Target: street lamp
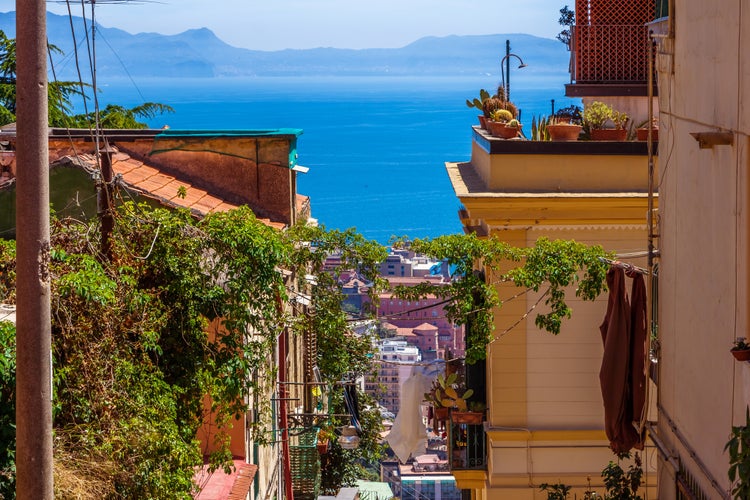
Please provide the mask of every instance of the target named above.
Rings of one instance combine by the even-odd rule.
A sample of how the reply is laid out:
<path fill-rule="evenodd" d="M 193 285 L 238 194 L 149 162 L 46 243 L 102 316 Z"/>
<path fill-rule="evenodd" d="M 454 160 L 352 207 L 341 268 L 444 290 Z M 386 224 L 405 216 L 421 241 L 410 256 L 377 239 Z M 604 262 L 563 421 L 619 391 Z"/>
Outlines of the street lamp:
<path fill-rule="evenodd" d="M 519 69 L 523 68 L 527 66 L 519 56 L 515 54 L 510 52 L 510 41 L 506 39 L 506 55 L 502 58 L 501 63 L 502 84 L 505 91 L 505 97 L 506 101 L 510 101 L 510 58 L 513 57 L 517 58 L 520 64 L 518 67 Z M 506 79 L 506 74 L 507 76 L 507 82 Z M 505 67 L 502 65 L 505 64 Z"/>

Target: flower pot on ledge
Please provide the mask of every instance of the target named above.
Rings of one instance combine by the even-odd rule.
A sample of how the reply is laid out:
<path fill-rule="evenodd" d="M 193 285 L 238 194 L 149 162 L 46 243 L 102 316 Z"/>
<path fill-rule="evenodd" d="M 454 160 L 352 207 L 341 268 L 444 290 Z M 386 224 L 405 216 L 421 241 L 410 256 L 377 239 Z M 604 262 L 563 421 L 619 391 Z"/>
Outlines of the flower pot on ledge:
<path fill-rule="evenodd" d="M 439 422 L 444 422 L 447 420 L 449 413 L 449 408 L 442 407 L 438 407 L 434 409 L 435 415 L 436 420 Z"/>
<path fill-rule="evenodd" d="M 648 128 L 637 128 L 636 131 L 637 139 L 640 141 L 646 141 L 648 138 Z M 652 128 L 652 138 L 654 142 L 658 142 L 658 134 L 659 128 Z"/>
<path fill-rule="evenodd" d="M 505 123 L 492 121 L 487 121 L 487 126 L 491 134 L 494 136 L 506 139 L 510 139 L 515 138 L 518 134 L 520 128 L 512 127 L 508 127 Z"/>
<path fill-rule="evenodd" d="M 483 421 L 484 417 L 484 412 L 474 412 L 468 411 L 464 412 L 460 411 L 453 411 L 451 416 L 452 422 L 456 424 L 460 424 L 481 425 Z"/>
<path fill-rule="evenodd" d="M 627 129 L 592 129 L 590 133 L 592 140 L 599 141 L 625 141 L 627 138 Z"/>
<path fill-rule="evenodd" d="M 750 361 L 750 349 L 746 349 L 738 350 L 733 349 L 730 351 L 737 361 Z"/>
<path fill-rule="evenodd" d="M 574 141 L 578 140 L 582 128 L 580 125 L 559 123 L 557 124 L 551 124 L 546 126 L 552 141 Z"/>

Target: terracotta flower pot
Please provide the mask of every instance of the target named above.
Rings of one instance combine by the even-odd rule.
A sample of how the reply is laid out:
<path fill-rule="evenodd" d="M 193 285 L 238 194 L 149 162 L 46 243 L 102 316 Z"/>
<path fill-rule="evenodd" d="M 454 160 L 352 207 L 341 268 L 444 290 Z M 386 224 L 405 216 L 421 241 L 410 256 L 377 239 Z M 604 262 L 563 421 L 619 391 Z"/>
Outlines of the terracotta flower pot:
<path fill-rule="evenodd" d="M 636 130 L 637 138 L 640 141 L 646 141 L 648 138 L 648 128 L 640 128 Z M 653 141 L 658 141 L 658 128 L 654 128 L 656 129 L 651 129 L 652 133 Z"/>
<path fill-rule="evenodd" d="M 449 408 L 441 407 L 437 408 L 435 408 L 435 416 L 436 420 L 440 422 L 444 422 L 447 420 L 449 412 Z"/>
<path fill-rule="evenodd" d="M 556 141 L 574 141 L 578 140 L 582 128 L 580 125 L 568 124 L 555 124 L 553 125 L 547 125 L 547 129 L 549 133 L 551 140 Z"/>
<path fill-rule="evenodd" d="M 492 135 L 498 137 L 502 138 L 507 139 L 515 138 L 518 134 L 520 128 L 510 127 L 506 126 L 506 124 L 501 122 L 487 121 L 487 125 Z"/>
<path fill-rule="evenodd" d="M 480 412 L 468 412 L 452 411 L 452 422 L 460 424 L 481 425 L 483 420 L 484 414 Z"/>
<path fill-rule="evenodd" d="M 742 350 L 732 350 L 730 351 L 737 361 L 750 361 L 750 349 L 746 349 Z"/>
<path fill-rule="evenodd" d="M 591 139 L 598 141 L 625 141 L 627 138 L 627 130 L 623 129 L 591 129 Z"/>
<path fill-rule="evenodd" d="M 486 120 L 485 116 L 483 114 L 479 114 L 478 117 L 480 123 L 480 127 L 483 129 L 487 129 Z"/>

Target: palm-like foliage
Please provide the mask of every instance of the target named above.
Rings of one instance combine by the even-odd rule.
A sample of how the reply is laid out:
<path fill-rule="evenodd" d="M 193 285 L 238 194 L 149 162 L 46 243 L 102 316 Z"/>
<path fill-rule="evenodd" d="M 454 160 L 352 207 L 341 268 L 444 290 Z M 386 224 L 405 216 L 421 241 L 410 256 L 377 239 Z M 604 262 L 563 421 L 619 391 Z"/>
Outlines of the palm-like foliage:
<path fill-rule="evenodd" d="M 89 128 L 95 125 L 95 113 L 71 115 L 73 110 L 72 99 L 76 97 L 88 98 L 83 92 L 90 85 L 72 81 L 53 81 L 48 84 L 48 107 L 49 125 L 53 127 L 74 127 Z M 0 29 L 0 126 L 16 121 L 16 71 L 17 67 L 16 40 L 9 37 Z M 145 103 L 130 109 L 117 105 L 109 105 L 99 113 L 101 128 L 145 128 L 147 124 L 139 122 L 137 118 L 149 119 L 161 114 L 174 111 L 170 106 L 156 103 Z M 60 49 L 53 45 L 48 45 L 50 52 L 62 53 Z"/>

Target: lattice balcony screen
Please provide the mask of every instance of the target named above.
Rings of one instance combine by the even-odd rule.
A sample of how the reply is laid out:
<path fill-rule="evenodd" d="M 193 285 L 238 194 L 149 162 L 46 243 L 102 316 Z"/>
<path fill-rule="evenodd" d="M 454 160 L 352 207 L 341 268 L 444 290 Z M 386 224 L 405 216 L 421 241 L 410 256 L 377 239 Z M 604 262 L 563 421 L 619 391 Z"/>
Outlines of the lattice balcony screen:
<path fill-rule="evenodd" d="M 576 25 L 573 30 L 574 68 L 573 80 L 577 83 L 642 83 L 647 81 L 648 28 L 644 24 L 654 19 L 655 7 L 655 0 L 576 0 Z"/>

